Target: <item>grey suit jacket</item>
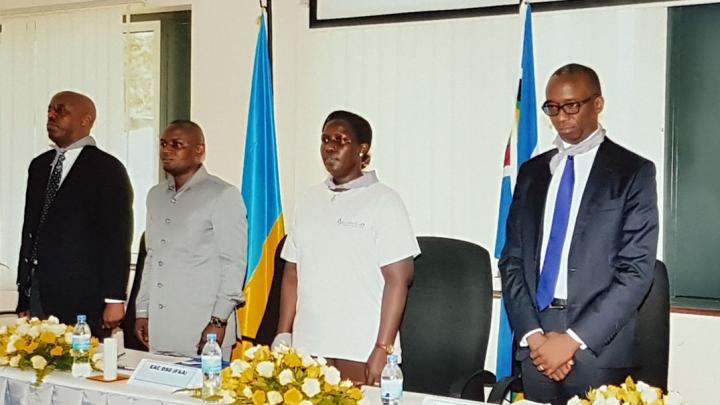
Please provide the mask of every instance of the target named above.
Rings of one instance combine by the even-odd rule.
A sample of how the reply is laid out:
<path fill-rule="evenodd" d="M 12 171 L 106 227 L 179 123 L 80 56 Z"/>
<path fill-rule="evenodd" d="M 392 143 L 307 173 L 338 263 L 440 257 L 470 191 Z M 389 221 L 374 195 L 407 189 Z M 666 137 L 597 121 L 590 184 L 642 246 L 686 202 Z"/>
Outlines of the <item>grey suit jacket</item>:
<path fill-rule="evenodd" d="M 654 164 L 607 139 L 599 147 L 581 201 L 568 257 L 568 302 L 567 315 L 568 325 L 586 344 L 602 365 L 610 367 L 628 367 L 636 365 L 634 350 L 637 308 L 652 284 L 658 237 L 658 215 Z M 507 225 L 507 239 L 499 265 L 503 284 L 503 295 L 512 327 L 518 339 L 533 329 L 543 328 L 535 302 L 535 295 L 537 287 L 545 200 L 550 180 L 549 161 L 557 151 L 551 150 L 524 163 L 519 172 Z"/>
<path fill-rule="evenodd" d="M 147 196 L 147 218 L 145 240 L 148 249 L 140 288 L 136 302 L 136 314 L 138 318 L 147 317 L 149 321 L 149 351 L 194 356 L 201 333 L 213 316 L 229 320 L 222 346 L 227 347 L 235 343 L 237 335 L 235 308 L 244 301 L 243 286 L 246 269 L 247 241 L 247 227 L 246 210 L 238 188 L 207 172 L 202 166 L 187 183 L 176 192 L 172 178 L 153 187 Z"/>

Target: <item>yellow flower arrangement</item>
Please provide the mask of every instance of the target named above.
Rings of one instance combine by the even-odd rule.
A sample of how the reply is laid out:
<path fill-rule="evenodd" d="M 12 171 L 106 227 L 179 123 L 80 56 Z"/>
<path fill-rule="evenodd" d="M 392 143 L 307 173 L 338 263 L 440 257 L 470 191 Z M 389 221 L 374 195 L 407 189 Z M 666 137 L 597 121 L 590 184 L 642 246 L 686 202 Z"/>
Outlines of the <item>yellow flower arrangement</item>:
<path fill-rule="evenodd" d="M 363 392 L 349 380 L 341 380 L 340 373 L 335 367 L 329 366 L 322 357 L 314 358 L 297 349 L 284 347 L 273 352 L 266 346 L 255 346 L 246 350 L 241 359 L 237 359 L 222 371 L 222 385 L 218 398 L 207 398 L 228 404 L 239 405 L 358 405 L 363 399 Z M 194 396 L 201 396 L 201 390 L 194 390 Z"/>
<path fill-rule="evenodd" d="M 34 369 L 36 373 L 36 384 L 41 384 L 45 376 L 54 370 L 70 370 L 72 366 L 72 337 L 73 327 L 60 323 L 56 317 L 51 316 L 46 320 L 20 318 L 12 325 L 0 327 L 0 366 L 6 366 L 24 369 Z M 96 338 L 91 338 L 90 358 L 92 358 L 96 351 L 99 343 Z"/>
<path fill-rule="evenodd" d="M 585 399 L 580 399 L 577 395 L 568 401 L 567 405 L 687 405 L 679 394 L 674 391 L 664 395 L 661 389 L 650 386 L 642 381 L 635 382 L 629 375 L 621 386 L 609 385 L 590 390 Z"/>

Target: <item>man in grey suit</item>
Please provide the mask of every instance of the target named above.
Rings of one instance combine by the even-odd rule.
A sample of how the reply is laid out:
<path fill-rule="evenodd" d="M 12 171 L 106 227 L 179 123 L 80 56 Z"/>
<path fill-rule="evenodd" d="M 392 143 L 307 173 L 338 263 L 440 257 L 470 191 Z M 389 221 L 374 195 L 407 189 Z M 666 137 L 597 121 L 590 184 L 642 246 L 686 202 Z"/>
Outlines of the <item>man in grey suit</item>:
<path fill-rule="evenodd" d="M 198 355 L 203 346 L 208 333 L 215 333 L 222 348 L 224 359 L 228 360 L 237 337 L 235 308 L 245 300 L 242 292 L 246 268 L 247 223 L 245 206 L 238 188 L 207 172 L 203 164 L 205 153 L 204 135 L 200 127 L 192 121 L 178 120 L 167 126 L 160 140 L 160 156 L 168 179 L 152 188 L 147 196 L 147 217 L 145 239 L 147 250 L 144 271 L 136 303 L 136 315 L 135 334 L 152 352 L 186 356 Z"/>
<path fill-rule="evenodd" d="M 503 283 L 503 294 L 511 324 L 519 345 L 517 360 L 521 361 L 523 385 L 528 399 L 539 402 L 564 405 L 572 395 L 582 395 L 591 387 L 622 382 L 631 368 L 638 365 L 635 357 L 637 310 L 652 284 L 658 238 L 658 215 L 654 164 L 609 140 L 597 119 L 605 104 L 597 74 L 586 66 L 571 64 L 558 69 L 549 80 L 543 110 L 549 117 L 558 133 L 554 149 L 529 160 L 520 168 L 507 226 L 507 240 L 499 265 Z"/>

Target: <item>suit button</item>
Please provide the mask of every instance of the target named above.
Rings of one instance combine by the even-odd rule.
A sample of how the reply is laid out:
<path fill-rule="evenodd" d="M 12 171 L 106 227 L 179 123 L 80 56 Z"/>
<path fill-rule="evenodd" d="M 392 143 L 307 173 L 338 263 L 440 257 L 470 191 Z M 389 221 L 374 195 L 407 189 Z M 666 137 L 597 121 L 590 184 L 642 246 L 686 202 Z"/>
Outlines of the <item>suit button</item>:
<path fill-rule="evenodd" d="M 29 239 L 32 239 L 33 238 L 33 234 L 31 233 L 28 234 Z"/>
<path fill-rule="evenodd" d="M 159 309 L 163 309 L 165 306 L 162 304 L 160 304 L 158 305 Z"/>
<path fill-rule="evenodd" d="M 160 282 L 158 282 L 157 285 L 158 288 L 162 288 L 163 286 L 164 285 Z"/>
<path fill-rule="evenodd" d="M 38 264 L 38 260 L 36 259 L 35 259 L 32 261 L 33 265 L 37 265 Z"/>
<path fill-rule="evenodd" d="M 29 259 L 27 258 L 22 259 L 24 260 L 24 263 L 29 263 Z"/>
<path fill-rule="evenodd" d="M 171 223 L 171 219 L 169 218 L 165 218 L 165 223 L 169 224 Z"/>
<path fill-rule="evenodd" d="M 158 262 L 158 266 L 162 267 L 164 264 L 164 263 L 162 260 Z"/>
<path fill-rule="evenodd" d="M 575 272 L 578 270 L 574 268 L 569 268 L 569 272 Z"/>

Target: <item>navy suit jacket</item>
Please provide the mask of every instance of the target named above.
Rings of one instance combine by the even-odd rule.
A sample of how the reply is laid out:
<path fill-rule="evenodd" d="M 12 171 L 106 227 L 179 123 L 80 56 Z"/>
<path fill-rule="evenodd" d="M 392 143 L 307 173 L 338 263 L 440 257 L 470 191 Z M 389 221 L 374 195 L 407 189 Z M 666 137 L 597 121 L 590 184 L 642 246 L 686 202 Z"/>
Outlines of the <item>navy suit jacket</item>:
<path fill-rule="evenodd" d="M 636 365 L 634 351 L 637 309 L 652 284 L 658 237 L 658 217 L 655 172 L 654 163 L 625 149 L 606 138 L 599 147 L 582 197 L 574 230 L 569 230 L 568 237 L 572 237 L 568 259 L 568 291 L 566 315 L 569 327 L 581 338 L 604 367 L 630 367 Z M 507 224 L 507 239 L 499 265 L 503 287 L 503 295 L 511 324 L 518 341 L 531 330 L 543 327 L 535 302 L 540 264 L 543 224 L 546 197 L 551 178 L 549 163 L 556 150 L 551 150 L 528 161 L 520 167 Z"/>
<path fill-rule="evenodd" d="M 119 160 L 93 146 L 85 146 L 63 181 L 42 227 L 38 230 L 40 217 L 55 151 L 51 150 L 40 155 L 31 162 L 28 173 L 22 240 L 17 280 L 19 292 L 17 311 L 29 310 L 29 298 L 25 293 L 30 287 L 30 259 L 34 238 L 38 238 L 38 268 L 35 274 L 38 278 L 42 308 L 46 315 L 56 315 L 62 322 L 75 324 L 77 314 L 85 314 L 91 327 L 96 328 L 101 325 L 106 298 L 124 300 L 129 268 L 133 220 L 132 213 L 132 190 L 127 172 Z"/>

